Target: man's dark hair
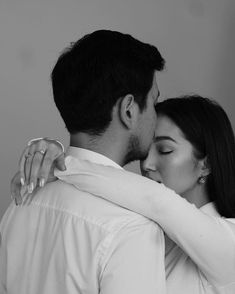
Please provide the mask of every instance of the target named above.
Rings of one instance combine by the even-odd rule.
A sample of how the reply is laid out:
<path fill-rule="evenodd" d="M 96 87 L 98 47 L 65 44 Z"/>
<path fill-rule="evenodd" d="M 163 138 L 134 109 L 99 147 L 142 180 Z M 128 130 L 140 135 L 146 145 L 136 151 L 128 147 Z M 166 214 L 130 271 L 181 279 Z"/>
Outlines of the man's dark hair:
<path fill-rule="evenodd" d="M 68 130 L 72 134 L 80 132 L 84 132 L 95 135 L 98 135 L 105 131 L 112 119 L 112 111 L 114 106 L 120 98 L 132 93 L 142 112 L 146 105 L 146 97 L 152 86 L 154 71 L 161 71 L 164 67 L 164 60 L 156 47 L 142 42 L 129 35 L 114 31 L 104 30 L 99 30 L 85 36 L 81 39 L 65 50 L 59 58 L 51 74 L 54 99 L 57 106 Z"/>
<path fill-rule="evenodd" d="M 198 159 L 206 158 L 211 173 L 207 177 L 206 185 L 210 201 L 214 202 L 219 213 L 224 217 L 231 218 L 235 218 L 235 140 L 233 130 L 231 124 L 227 115 L 220 105 L 214 101 L 210 99 L 195 95 L 168 99 L 158 104 L 156 108 L 158 115 L 165 115 L 175 123 L 180 128 L 186 139 L 193 145 L 195 157 Z"/>

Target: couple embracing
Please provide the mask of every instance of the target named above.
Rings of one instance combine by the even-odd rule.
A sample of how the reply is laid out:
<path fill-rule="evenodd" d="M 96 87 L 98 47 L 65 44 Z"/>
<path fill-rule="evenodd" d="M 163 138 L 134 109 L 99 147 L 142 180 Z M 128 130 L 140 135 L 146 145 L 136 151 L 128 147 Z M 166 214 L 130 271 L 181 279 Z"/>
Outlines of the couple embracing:
<path fill-rule="evenodd" d="M 52 72 L 52 83 L 54 100 L 70 134 L 70 145 L 64 156 L 61 146 L 56 140 L 34 140 L 24 151 L 21 160 L 21 170 L 12 181 L 12 191 L 18 205 L 12 202 L 2 219 L 0 227 L 1 238 L 0 257 L 0 293 L 61 293 L 118 294 L 122 293 L 197 294 L 235 294 L 235 142 L 231 124 L 225 112 L 216 102 L 196 95 L 170 99 L 158 103 L 159 92 L 156 74 L 164 69 L 164 60 L 157 48 L 137 40 L 129 35 L 103 29 L 85 36 L 70 47 L 60 56 Z M 124 170 L 122 166 L 134 160 L 140 160 L 142 176 Z"/>

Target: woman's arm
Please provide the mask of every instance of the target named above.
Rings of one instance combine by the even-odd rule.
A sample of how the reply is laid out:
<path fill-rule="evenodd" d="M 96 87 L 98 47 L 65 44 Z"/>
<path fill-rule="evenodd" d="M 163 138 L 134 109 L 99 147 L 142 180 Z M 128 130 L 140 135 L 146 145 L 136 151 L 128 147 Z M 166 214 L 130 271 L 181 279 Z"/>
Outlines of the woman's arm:
<path fill-rule="evenodd" d="M 210 283 L 222 286 L 235 281 L 235 223 L 230 222 L 222 218 L 218 214 L 212 215 L 208 215 L 188 202 L 173 191 L 160 184 L 136 174 L 111 167 L 106 167 L 85 161 L 80 161 L 74 158 L 67 158 L 70 162 L 76 160 L 75 166 L 80 165 L 80 172 L 73 175 L 69 180 L 71 184 L 78 185 L 80 189 L 106 199 L 126 208 L 148 217 L 160 225 L 165 232 L 197 265 L 210 282 Z M 56 174 L 61 180 L 67 172 L 57 172 Z"/>
<path fill-rule="evenodd" d="M 74 175 L 70 177 L 71 184 L 78 185 L 80 189 L 94 194 L 140 214 L 151 219 L 159 224 L 170 238 L 190 256 L 211 283 L 215 283 L 221 285 L 234 281 L 235 273 L 235 220 L 226 220 L 217 215 L 208 215 L 191 204 L 171 190 L 160 184 L 136 174 L 110 167 L 105 167 L 84 161 L 80 161 L 80 174 L 77 173 L 77 168 Z M 33 178 L 40 179 L 41 173 L 48 174 L 50 169 L 47 165 L 41 163 L 45 157 L 41 156 L 41 162 L 38 161 L 35 169 L 35 161 L 28 161 L 31 165 L 30 169 L 34 175 Z M 54 147 L 51 149 L 51 153 L 47 162 L 52 162 L 62 151 L 60 146 Z M 12 183 L 12 191 L 19 194 L 19 176 Z M 30 151 L 41 150 L 42 144 L 40 141 L 34 143 Z M 62 179 L 66 172 L 62 172 L 56 171 L 55 175 Z M 26 177 L 26 183 L 30 184 L 30 175 L 21 170 Z M 43 146 L 46 152 L 51 142 L 44 140 L 48 144 Z M 64 170 L 63 156 L 60 170 Z M 66 161 L 79 160 L 67 157 Z M 25 161 L 25 152 L 22 156 L 22 161 Z M 42 169 L 37 169 L 39 164 Z"/>

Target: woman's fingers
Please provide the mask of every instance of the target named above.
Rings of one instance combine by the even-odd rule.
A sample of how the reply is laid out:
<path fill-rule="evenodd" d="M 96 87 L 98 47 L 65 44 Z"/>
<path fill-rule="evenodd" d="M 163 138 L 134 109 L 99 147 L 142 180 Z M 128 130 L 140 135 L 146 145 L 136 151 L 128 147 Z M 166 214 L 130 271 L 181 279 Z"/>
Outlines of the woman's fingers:
<path fill-rule="evenodd" d="M 56 168 L 62 171 L 65 171 L 66 170 L 65 159 L 65 154 L 63 153 L 56 159 L 55 164 Z"/>
<path fill-rule="evenodd" d="M 46 153 L 48 148 L 48 143 L 44 140 L 40 140 L 38 141 L 34 141 L 30 146 L 31 148 L 29 152 L 34 155 L 27 160 L 25 167 L 25 172 L 27 176 L 28 192 L 32 193 L 38 183 L 40 175 L 40 170 Z"/>
<path fill-rule="evenodd" d="M 48 180 L 50 177 L 50 180 L 55 179 L 54 175 L 55 163 L 56 159 L 62 155 L 61 152 L 61 148 L 56 145 L 57 144 L 51 143 L 50 142 L 50 147 L 49 145 L 47 151 L 45 154 L 41 167 L 39 174 L 39 186 L 41 187 L 45 186 L 44 185 Z"/>
<path fill-rule="evenodd" d="M 29 148 L 28 154 L 25 155 L 26 158 L 24 168 L 25 180 L 25 184 L 28 185 L 28 189 L 29 189 L 30 181 L 31 170 L 32 164 L 34 158 L 36 146 L 36 143 L 34 143 L 30 145 Z"/>
<path fill-rule="evenodd" d="M 48 180 L 48 178 L 55 180 L 54 171 L 55 165 L 61 169 L 61 170 L 65 170 L 66 168 L 64 164 L 64 154 L 62 149 L 61 144 L 56 141 L 52 140 L 46 138 L 42 140 L 32 143 L 32 149 L 29 150 L 29 152 L 34 154 L 32 158 L 31 157 L 27 158 L 25 168 L 25 172 L 28 185 L 28 193 L 32 193 L 35 187 L 39 184 L 39 187 L 43 187 Z"/>
<path fill-rule="evenodd" d="M 24 150 L 20 158 L 19 164 L 20 180 L 22 186 L 24 186 L 26 182 L 25 171 L 25 164 L 27 159 L 29 155 L 30 146 L 27 146 Z"/>
<path fill-rule="evenodd" d="M 22 186 L 24 186 L 24 193 L 28 191 L 29 193 L 33 192 L 36 186 L 43 187 L 47 181 L 51 181 L 57 179 L 54 176 L 54 171 L 55 167 L 61 170 L 66 170 L 65 162 L 64 147 L 60 142 L 46 138 L 42 139 L 38 138 L 40 139 L 31 140 L 30 145 L 25 148 L 21 156 L 19 163 L 19 170 L 11 180 L 11 196 L 14 201 L 18 205 L 22 203 L 22 198 L 21 194 L 22 190 Z"/>
<path fill-rule="evenodd" d="M 11 184 L 11 198 L 15 201 L 16 205 L 20 205 L 22 203 L 21 190 L 21 182 L 20 180 L 21 176 L 20 172 L 17 172 L 13 178 L 12 177 Z"/>
<path fill-rule="evenodd" d="M 30 164 L 31 166 L 31 168 L 28 183 L 29 181 L 28 188 L 28 192 L 31 193 L 32 193 L 35 187 L 37 186 L 39 178 L 40 171 L 43 160 L 45 153 L 44 151 L 35 151 L 34 155 Z"/>
<path fill-rule="evenodd" d="M 54 174 L 54 170 L 55 166 L 61 170 L 65 170 L 64 152 L 62 144 L 56 141 L 47 138 L 31 141 L 30 145 L 26 147 L 20 158 L 19 166 L 20 172 L 18 177 L 20 182 L 22 186 L 27 185 L 28 192 L 31 194 L 37 185 L 43 187 L 50 177 L 50 180 L 55 179 Z"/>

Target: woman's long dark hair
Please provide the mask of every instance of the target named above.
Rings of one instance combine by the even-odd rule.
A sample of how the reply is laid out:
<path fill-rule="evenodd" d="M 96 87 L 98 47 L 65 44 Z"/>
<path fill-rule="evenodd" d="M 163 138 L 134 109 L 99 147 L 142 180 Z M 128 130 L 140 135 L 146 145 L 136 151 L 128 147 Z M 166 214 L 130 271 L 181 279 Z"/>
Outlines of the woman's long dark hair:
<path fill-rule="evenodd" d="M 214 101 L 210 99 L 195 95 L 168 99 L 158 104 L 156 108 L 158 115 L 165 115 L 173 121 L 181 130 L 186 138 L 194 147 L 196 158 L 201 159 L 206 158 L 211 172 L 207 178 L 206 185 L 210 201 L 214 202 L 220 215 L 229 218 L 235 218 L 235 141 L 232 127 L 227 115 L 220 105 Z"/>

